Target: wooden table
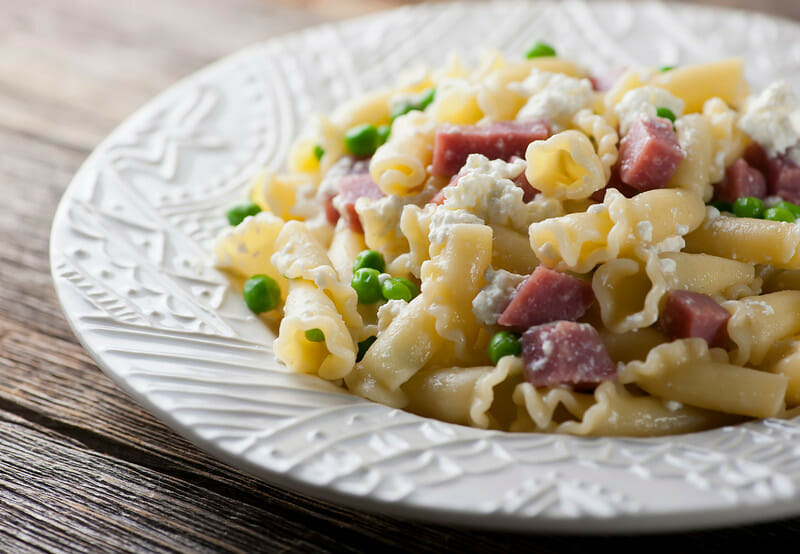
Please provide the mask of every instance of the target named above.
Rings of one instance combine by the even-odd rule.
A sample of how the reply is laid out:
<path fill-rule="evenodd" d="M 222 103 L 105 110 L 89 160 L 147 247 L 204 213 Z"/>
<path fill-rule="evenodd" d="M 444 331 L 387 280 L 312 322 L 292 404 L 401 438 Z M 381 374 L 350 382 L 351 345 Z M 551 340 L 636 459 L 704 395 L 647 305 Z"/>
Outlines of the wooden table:
<path fill-rule="evenodd" d="M 402 1 L 380 0 L 0 0 L 0 198 L 7 207 L 0 223 L 0 552 L 68 552 L 77 551 L 194 552 L 359 551 L 412 549 L 416 551 L 510 551 L 522 548 L 543 552 L 582 551 L 620 543 L 652 550 L 685 551 L 691 544 L 727 548 L 751 536 L 798 535 L 800 519 L 730 530 L 631 539 L 611 538 L 534 537 L 474 531 L 403 521 L 342 508 L 267 485 L 205 455 L 142 410 L 101 373 L 74 337 L 61 312 L 52 287 L 48 261 L 48 233 L 57 202 L 81 162 L 106 134 L 133 110 L 179 78 L 247 44 L 313 24 L 398 6 Z M 800 3 L 776 0 L 761 2 L 763 10 L 800 20 Z M 747 0 L 718 0 L 713 4 L 745 6 Z"/>

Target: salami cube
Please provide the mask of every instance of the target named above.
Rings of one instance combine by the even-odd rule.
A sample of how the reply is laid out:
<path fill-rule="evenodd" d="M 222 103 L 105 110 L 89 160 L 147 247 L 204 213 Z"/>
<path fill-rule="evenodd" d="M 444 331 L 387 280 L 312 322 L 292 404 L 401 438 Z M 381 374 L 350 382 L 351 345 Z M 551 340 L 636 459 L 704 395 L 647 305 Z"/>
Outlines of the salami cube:
<path fill-rule="evenodd" d="M 685 156 L 677 139 L 670 120 L 663 118 L 649 118 L 644 116 L 637 119 L 621 141 L 619 154 L 620 178 L 624 183 L 640 191 L 664 188 Z"/>
<path fill-rule="evenodd" d="M 721 182 L 714 185 L 715 192 L 714 195 L 715 200 L 733 203 L 737 199 L 741 197 L 750 197 L 765 198 L 767 194 L 767 187 L 764 175 L 757 169 L 750 166 L 744 158 L 741 158 L 725 170 L 725 178 Z"/>
<path fill-rule="evenodd" d="M 670 291 L 667 296 L 665 304 L 660 317 L 660 324 L 665 334 L 671 339 L 698 337 L 705 339 L 711 347 L 725 347 L 727 340 L 727 322 L 732 315 L 709 296 L 701 293 L 686 291 Z"/>
<path fill-rule="evenodd" d="M 438 176 L 455 175 L 466 162 L 468 155 L 474 153 L 484 154 L 488 159 L 501 159 L 510 161 L 513 156 L 524 157 L 528 145 L 535 140 L 542 140 L 550 137 L 550 126 L 548 122 L 541 120 L 533 121 L 508 121 L 494 122 L 487 125 L 448 125 L 438 129 L 435 136 L 432 166 L 432 174 Z"/>
<path fill-rule="evenodd" d="M 540 324 L 561 320 L 576 320 L 583 315 L 594 300 L 594 294 L 590 283 L 569 275 L 539 265 L 528 278 L 521 283 L 511 301 L 497 320 L 500 325 L 523 329 Z"/>
<path fill-rule="evenodd" d="M 602 74 L 589 76 L 594 91 L 603 92 L 610 90 L 619 79 L 626 72 L 627 68 L 622 66 L 611 69 Z"/>
<path fill-rule="evenodd" d="M 339 182 L 339 193 L 333 203 L 334 206 L 338 206 L 338 210 L 349 226 L 352 231 L 356 232 L 363 233 L 363 228 L 355 208 L 356 201 L 360 198 L 378 199 L 385 196 L 383 192 L 373 180 L 369 173 L 354 173 L 342 177 Z"/>
<path fill-rule="evenodd" d="M 527 203 L 534 199 L 535 197 L 540 191 L 531 185 L 528 180 L 524 171 L 514 180 L 515 184 L 523 190 L 523 202 Z"/>
<path fill-rule="evenodd" d="M 591 200 L 601 203 L 604 201 L 606 190 L 613 188 L 617 190 L 627 198 L 631 198 L 640 192 L 642 192 L 622 182 L 619 176 L 619 166 L 615 165 L 612 169 L 611 176 L 607 185 L 602 189 L 595 191 L 590 197 Z"/>
<path fill-rule="evenodd" d="M 770 195 L 777 196 L 785 200 L 796 204 L 800 203 L 800 168 L 792 159 L 787 156 L 780 155 L 774 158 L 768 158 L 768 180 L 767 185 Z"/>
<path fill-rule="evenodd" d="M 598 332 L 590 324 L 567 321 L 560 321 L 529 328 L 522 336 L 522 353 L 524 361 L 524 379 L 535 387 L 569 385 L 579 388 L 587 388 L 605 381 L 613 381 L 616 377 L 616 369 Z"/>
<path fill-rule="evenodd" d="M 770 156 L 759 144 L 752 142 L 745 151 L 744 158 L 751 166 L 759 170 L 765 175 L 768 195 L 778 196 L 784 200 L 795 203 L 800 202 L 800 167 L 788 156 L 779 154 Z"/>

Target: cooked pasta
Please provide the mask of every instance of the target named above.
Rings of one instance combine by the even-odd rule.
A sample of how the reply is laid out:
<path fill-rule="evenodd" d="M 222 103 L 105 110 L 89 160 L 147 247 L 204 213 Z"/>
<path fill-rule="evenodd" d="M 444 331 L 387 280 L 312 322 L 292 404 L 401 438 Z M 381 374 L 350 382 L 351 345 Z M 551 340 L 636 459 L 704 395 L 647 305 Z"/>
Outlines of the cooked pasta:
<path fill-rule="evenodd" d="M 285 172 L 259 171 L 251 182 L 249 203 L 227 215 L 233 227 L 220 237 L 214 249 L 217 266 L 229 272 L 250 307 L 278 330 L 273 352 L 291 371 L 316 375 L 372 401 L 451 423 L 516 432 L 643 436 L 690 432 L 757 418 L 789 416 L 800 404 L 800 222 L 800 129 L 795 128 L 797 100 L 785 82 L 751 98 L 741 59 L 678 67 L 630 69 L 607 78 L 555 55 L 515 62 L 489 51 L 473 69 L 452 55 L 445 67 L 409 73 L 398 84 L 351 99 L 328 116 L 316 114 L 290 150 Z M 266 304 L 256 296 L 273 294 Z"/>

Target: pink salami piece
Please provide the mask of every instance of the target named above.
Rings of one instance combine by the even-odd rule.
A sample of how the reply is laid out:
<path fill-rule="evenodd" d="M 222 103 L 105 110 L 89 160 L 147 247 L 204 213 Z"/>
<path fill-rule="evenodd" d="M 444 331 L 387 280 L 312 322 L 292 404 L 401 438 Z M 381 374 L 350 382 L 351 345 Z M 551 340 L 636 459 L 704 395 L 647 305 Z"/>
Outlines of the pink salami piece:
<path fill-rule="evenodd" d="M 595 298 L 590 283 L 560 272 L 539 265 L 528 278 L 521 283 L 511 301 L 497 320 L 500 325 L 523 329 L 533 326 L 560 320 L 576 320 L 584 314 Z"/>
<path fill-rule="evenodd" d="M 535 197 L 540 191 L 531 185 L 528 180 L 524 171 L 514 180 L 515 184 L 523 190 L 523 202 L 527 203 L 534 199 Z"/>
<path fill-rule="evenodd" d="M 761 171 L 765 177 L 768 195 L 778 196 L 784 200 L 795 203 L 800 202 L 800 167 L 790 157 L 783 155 L 770 156 L 759 144 L 752 142 L 745 151 L 744 158 L 751 166 Z"/>
<path fill-rule="evenodd" d="M 320 186 L 320 190 L 331 191 L 322 198 L 326 219 L 331 225 L 335 225 L 340 217 L 344 217 L 351 229 L 357 232 L 364 232 L 354 206 L 357 199 L 361 197 L 376 199 L 385 196 L 369 175 L 369 160 L 360 160 L 349 157 L 343 157 L 334 164 L 326 174 Z M 344 213 L 340 213 L 341 208 Z"/>
<path fill-rule="evenodd" d="M 621 142 L 619 154 L 620 178 L 626 184 L 641 191 L 663 188 L 674 173 L 684 156 L 674 131 L 670 120 L 658 117 L 654 118 L 641 117 L 633 123 Z"/>
<path fill-rule="evenodd" d="M 529 328 L 522 336 L 522 353 L 525 367 L 524 372 L 525 380 L 536 387 L 566 385 L 572 385 L 578 388 L 588 388 L 605 381 L 612 381 L 616 379 L 616 369 L 598 332 L 589 324 L 570 321 L 560 321 Z"/>
<path fill-rule="evenodd" d="M 621 67 L 614 68 L 600 75 L 593 75 L 589 77 L 594 90 L 602 92 L 610 90 L 620 77 L 626 72 L 627 68 L 623 66 Z"/>
<path fill-rule="evenodd" d="M 763 174 L 757 169 L 750 166 L 744 158 L 740 158 L 736 162 L 726 169 L 725 176 L 722 182 L 714 184 L 714 199 L 726 202 L 732 202 L 741 197 L 750 197 L 765 198 L 767 195 L 767 188 L 766 181 Z"/>
<path fill-rule="evenodd" d="M 705 339 L 711 347 L 725 347 L 727 340 L 727 322 L 732 315 L 709 296 L 701 293 L 685 291 L 670 291 L 667 296 L 665 304 L 660 317 L 660 324 L 666 335 L 672 339 L 698 337 Z"/>
<path fill-rule="evenodd" d="M 619 191 L 625 198 L 630 198 L 642 191 L 631 187 L 623 182 L 622 181 L 619 176 L 619 166 L 617 165 L 612 168 L 611 176 L 608 183 L 604 188 L 594 192 L 590 197 L 593 201 L 601 203 L 604 201 L 605 195 L 607 190 L 613 188 Z"/>
<path fill-rule="evenodd" d="M 378 199 L 385 196 L 383 192 L 373 180 L 369 173 L 359 173 L 343 176 L 339 182 L 339 191 L 337 203 L 340 207 L 344 206 L 344 211 L 341 215 L 347 222 L 351 230 L 355 232 L 363 233 L 363 229 L 357 213 L 355 209 L 355 203 L 360 198 Z"/>
<path fill-rule="evenodd" d="M 515 156 L 524 157 L 528 144 L 534 141 L 549 138 L 551 130 L 549 123 L 543 120 L 534 121 L 508 121 L 494 122 L 487 125 L 448 125 L 438 129 L 435 136 L 432 166 L 432 174 L 438 176 L 455 175 L 465 163 L 469 154 L 474 153 L 482 154 L 491 159 L 502 159 L 508 161 Z"/>

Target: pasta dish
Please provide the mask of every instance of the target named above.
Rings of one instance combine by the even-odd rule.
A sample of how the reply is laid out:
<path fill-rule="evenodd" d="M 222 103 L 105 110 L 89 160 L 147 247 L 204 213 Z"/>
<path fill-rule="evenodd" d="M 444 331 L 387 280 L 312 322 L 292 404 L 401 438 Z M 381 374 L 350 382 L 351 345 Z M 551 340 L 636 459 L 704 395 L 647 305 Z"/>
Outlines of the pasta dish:
<path fill-rule="evenodd" d="M 741 59 L 663 68 L 623 68 L 597 73 L 558 56 L 552 46 L 537 42 L 519 61 L 488 52 L 475 67 L 467 67 L 454 55 L 442 68 L 412 70 L 393 86 L 363 94 L 326 115 L 315 115 L 293 145 L 284 172 L 262 171 L 253 178 L 250 199 L 227 212 L 231 226 L 215 244 L 216 265 L 231 274 L 251 310 L 278 330 L 273 352 L 292 371 L 317 375 L 369 400 L 440 420 L 487 429 L 591 435 L 649 436 L 696 431 L 756 418 L 785 417 L 800 403 L 800 224 L 800 125 L 797 100 L 789 85 L 781 80 L 760 91 L 750 91 Z"/>

